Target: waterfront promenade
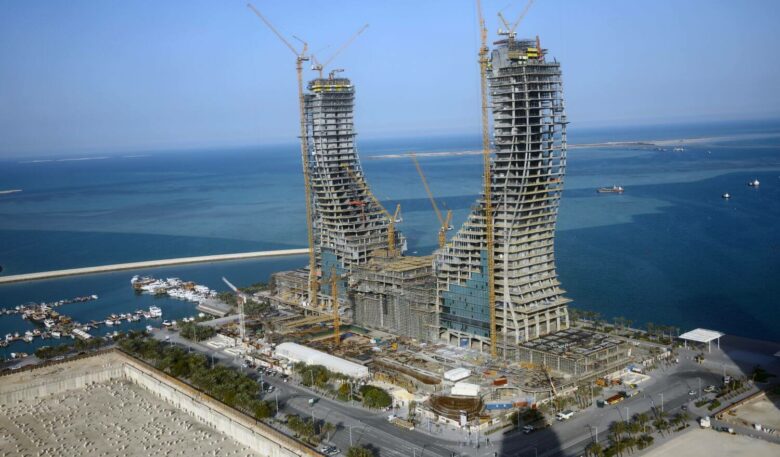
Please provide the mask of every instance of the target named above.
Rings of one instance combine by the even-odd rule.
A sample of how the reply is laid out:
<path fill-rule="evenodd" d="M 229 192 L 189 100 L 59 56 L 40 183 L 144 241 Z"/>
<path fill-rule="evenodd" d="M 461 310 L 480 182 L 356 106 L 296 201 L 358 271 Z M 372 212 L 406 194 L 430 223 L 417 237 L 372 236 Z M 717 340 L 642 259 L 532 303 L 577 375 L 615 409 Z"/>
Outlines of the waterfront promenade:
<path fill-rule="evenodd" d="M 145 268 L 161 267 L 184 264 L 216 262 L 221 261 L 254 259 L 258 258 L 301 255 L 307 254 L 308 249 L 303 248 L 299 249 L 292 249 L 225 254 L 202 256 L 134 262 L 99 266 L 77 268 L 30 273 L 7 276 L 0 276 L 0 284 L 55 278 L 60 277 L 80 275 Z"/>

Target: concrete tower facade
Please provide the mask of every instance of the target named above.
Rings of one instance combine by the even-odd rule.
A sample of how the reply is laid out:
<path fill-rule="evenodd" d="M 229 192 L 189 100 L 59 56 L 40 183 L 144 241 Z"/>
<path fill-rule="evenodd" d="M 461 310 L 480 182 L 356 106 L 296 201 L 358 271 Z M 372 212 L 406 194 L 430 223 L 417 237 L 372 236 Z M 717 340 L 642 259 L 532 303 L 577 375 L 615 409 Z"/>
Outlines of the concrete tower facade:
<path fill-rule="evenodd" d="M 501 355 L 505 343 L 511 354 L 512 346 L 568 327 L 567 299 L 557 277 L 554 259 L 554 233 L 566 162 L 566 125 L 560 65 L 557 61 L 547 61 L 537 41 L 509 38 L 497 43 L 491 54 L 488 77 L 493 119 L 494 158 L 491 165 L 491 180 L 494 226 L 494 265 L 497 339 Z M 490 339 L 490 311 L 488 302 L 487 263 L 484 199 L 481 198 L 463 226 L 446 246 L 437 253 L 435 262 L 441 337 L 452 343 L 487 350 Z"/>
<path fill-rule="evenodd" d="M 353 119 L 354 105 L 354 87 L 348 78 L 334 78 L 332 74 L 327 78 L 318 78 L 308 83 L 308 92 L 305 97 L 305 108 L 310 159 L 310 172 L 315 244 L 318 266 L 322 273 L 322 279 L 328 278 L 333 267 L 341 276 L 350 271 L 353 266 L 366 263 L 374 250 L 387 248 L 389 219 L 368 194 L 364 174 L 356 151 Z M 398 233 L 396 237 L 399 247 L 403 245 L 403 239 Z M 323 292 L 327 293 L 327 286 L 323 280 Z"/>

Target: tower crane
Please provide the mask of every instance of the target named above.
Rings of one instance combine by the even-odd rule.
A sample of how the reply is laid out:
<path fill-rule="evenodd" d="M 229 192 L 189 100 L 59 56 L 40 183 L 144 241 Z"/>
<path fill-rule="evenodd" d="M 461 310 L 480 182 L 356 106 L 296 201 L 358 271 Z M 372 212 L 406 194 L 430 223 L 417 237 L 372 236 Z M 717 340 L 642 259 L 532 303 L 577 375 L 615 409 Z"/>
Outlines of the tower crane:
<path fill-rule="evenodd" d="M 335 347 L 340 344 L 340 317 L 339 312 L 338 289 L 338 281 L 340 278 L 337 274 L 334 266 L 331 271 L 330 279 L 331 283 L 332 310 L 333 312 L 334 340 Z"/>
<path fill-rule="evenodd" d="M 242 292 L 224 277 L 222 279 L 225 284 L 232 290 L 236 293 L 238 300 L 237 300 L 239 311 L 239 332 L 242 343 L 245 341 L 245 319 L 244 308 L 248 299 L 247 295 Z"/>
<path fill-rule="evenodd" d="M 511 26 L 501 12 L 498 13 L 498 16 L 506 29 L 499 29 L 498 32 L 499 35 L 507 35 L 510 39 L 514 39 L 516 35 L 516 29 L 523 19 L 528 12 L 534 1 L 535 0 L 529 0 L 515 22 Z"/>
<path fill-rule="evenodd" d="M 314 54 L 311 55 L 312 64 L 311 69 L 318 72 L 320 79 L 322 79 L 324 69 L 343 51 L 361 34 L 370 26 L 366 24 L 362 27 L 354 34 L 336 51 L 324 62 L 322 63 L 319 62 Z"/>
<path fill-rule="evenodd" d="M 481 107 L 483 161 L 484 198 L 485 202 L 484 207 L 487 258 L 486 273 L 488 280 L 488 298 L 490 321 L 490 356 L 495 359 L 497 350 L 495 288 L 494 265 L 494 246 L 492 192 L 492 184 L 489 129 L 487 73 L 488 61 L 487 30 L 483 16 L 480 0 L 476 0 L 480 33 L 480 40 L 481 44 L 478 55 L 478 59 L 480 71 Z"/>
<path fill-rule="evenodd" d="M 291 50 L 296 57 L 296 64 L 299 110 L 300 135 L 302 164 L 303 169 L 306 209 L 306 219 L 309 263 L 308 294 L 308 302 L 313 307 L 317 307 L 318 286 L 313 228 L 313 217 L 311 184 L 309 174 L 308 140 L 307 138 L 302 71 L 303 71 L 303 62 L 310 60 L 307 55 L 308 47 L 307 43 L 302 41 L 302 48 L 300 52 L 285 39 L 270 22 L 249 2 L 246 6 L 253 11 L 279 39 L 285 46 Z"/>
<path fill-rule="evenodd" d="M 452 214 L 451 210 L 447 211 L 446 219 L 442 217 L 442 214 L 434 198 L 422 169 L 416 156 L 413 152 L 410 156 L 422 181 L 423 185 L 440 224 L 440 229 L 438 235 L 439 248 L 443 248 L 446 243 L 446 231 L 453 229 L 450 225 Z"/>
<path fill-rule="evenodd" d="M 397 254 L 396 246 L 395 223 L 399 223 L 403 220 L 400 217 L 401 206 L 399 202 L 397 206 L 394 214 L 390 214 L 370 190 L 363 180 L 358 178 L 354 172 L 345 164 L 341 166 L 346 170 L 349 175 L 371 199 L 389 220 L 388 229 L 388 242 L 387 247 L 388 255 L 393 256 Z"/>

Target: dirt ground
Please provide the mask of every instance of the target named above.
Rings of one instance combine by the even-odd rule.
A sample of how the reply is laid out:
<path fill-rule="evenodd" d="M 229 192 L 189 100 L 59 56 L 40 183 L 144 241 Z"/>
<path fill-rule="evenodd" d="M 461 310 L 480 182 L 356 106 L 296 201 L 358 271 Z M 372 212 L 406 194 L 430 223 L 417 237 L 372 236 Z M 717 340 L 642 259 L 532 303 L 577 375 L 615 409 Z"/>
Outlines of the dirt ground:
<path fill-rule="evenodd" d="M 736 413 L 736 417 L 726 413 L 723 418 L 730 422 L 745 424 L 750 425 L 757 423 L 765 427 L 777 430 L 780 430 L 780 410 L 777 405 L 780 404 L 780 398 L 774 398 L 770 400 L 766 397 L 762 397 L 758 399 L 742 405 L 732 410 Z"/>
<path fill-rule="evenodd" d="M 681 435 L 655 448 L 645 455 L 645 457 L 666 457 L 671 456 L 704 457 L 724 456 L 735 457 L 777 457 L 780 453 L 780 445 L 775 444 L 759 439 L 702 429 L 697 429 Z"/>

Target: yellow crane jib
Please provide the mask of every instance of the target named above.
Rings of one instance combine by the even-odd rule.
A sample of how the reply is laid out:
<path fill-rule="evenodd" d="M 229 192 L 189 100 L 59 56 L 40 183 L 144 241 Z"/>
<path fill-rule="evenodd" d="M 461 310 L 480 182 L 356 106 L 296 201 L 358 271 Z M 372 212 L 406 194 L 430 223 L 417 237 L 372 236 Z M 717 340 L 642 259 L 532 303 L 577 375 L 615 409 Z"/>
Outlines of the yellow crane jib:
<path fill-rule="evenodd" d="M 400 216 L 401 205 L 399 203 L 396 208 L 395 214 L 390 214 L 370 190 L 365 182 L 360 178 L 350 169 L 347 164 L 341 165 L 353 180 L 377 206 L 389 221 L 388 226 L 388 240 L 387 247 L 388 255 L 393 256 L 397 255 L 395 229 L 395 223 L 402 221 L 398 216 Z"/>
<path fill-rule="evenodd" d="M 303 81 L 303 62 L 310 60 L 307 55 L 308 45 L 305 41 L 300 40 L 302 44 L 302 49 L 299 53 L 294 46 L 290 44 L 268 19 L 263 16 L 252 4 L 248 2 L 247 7 L 254 12 L 291 52 L 296 56 L 296 66 L 299 109 L 299 121 L 302 163 L 305 194 L 306 218 L 309 264 L 309 277 L 308 298 L 309 304 L 313 307 L 317 306 L 318 287 L 316 265 L 313 228 L 313 213 L 311 205 L 311 186 L 309 174 L 308 141 L 306 127 Z"/>

